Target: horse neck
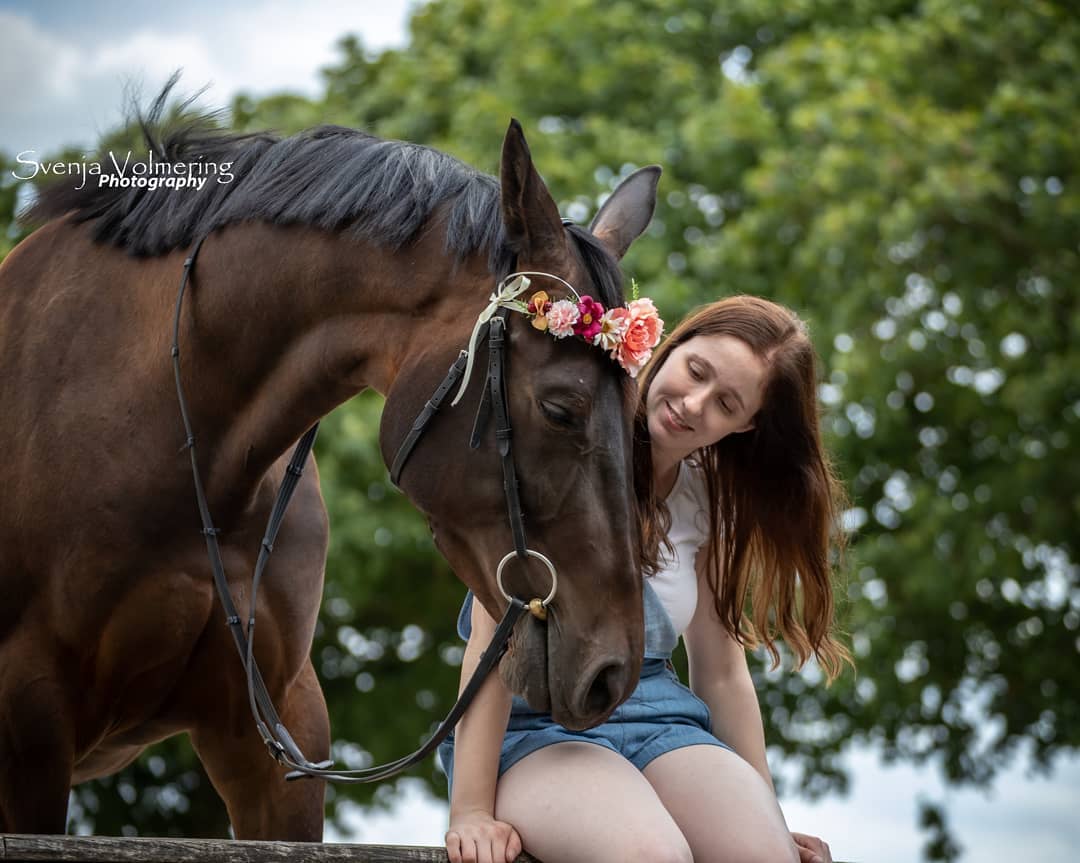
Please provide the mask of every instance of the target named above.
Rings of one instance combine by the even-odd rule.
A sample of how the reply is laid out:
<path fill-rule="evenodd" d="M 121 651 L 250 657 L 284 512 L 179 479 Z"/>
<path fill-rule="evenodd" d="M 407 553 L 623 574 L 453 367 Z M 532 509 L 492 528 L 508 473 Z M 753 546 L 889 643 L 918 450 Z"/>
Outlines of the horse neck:
<path fill-rule="evenodd" d="M 456 267 L 446 259 L 441 232 L 434 231 L 398 254 L 341 236 L 307 229 L 245 224 L 208 238 L 196 265 L 192 295 L 198 297 L 185 320 L 189 344 L 181 349 L 185 357 L 192 355 L 192 411 L 205 425 L 214 446 L 207 484 L 210 494 L 244 507 L 274 461 L 323 415 L 367 387 L 387 395 L 406 358 L 446 342 L 448 349 L 464 345 L 484 297 L 473 303 L 461 298 L 462 284 L 486 277 L 486 265 L 477 259 Z"/>

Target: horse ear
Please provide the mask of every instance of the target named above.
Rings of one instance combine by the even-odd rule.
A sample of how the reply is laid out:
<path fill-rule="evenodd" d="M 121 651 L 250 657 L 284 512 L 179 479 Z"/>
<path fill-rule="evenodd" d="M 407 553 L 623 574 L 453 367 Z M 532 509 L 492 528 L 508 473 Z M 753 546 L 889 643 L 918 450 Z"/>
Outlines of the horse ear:
<path fill-rule="evenodd" d="M 638 169 L 623 180 L 603 204 L 590 225 L 590 230 L 617 259 L 621 259 L 634 241 L 645 230 L 652 218 L 656 203 L 656 192 L 662 169 L 657 164 Z"/>
<path fill-rule="evenodd" d="M 535 260 L 565 253 L 565 235 L 557 205 L 534 166 L 522 127 L 516 119 L 511 119 L 503 144 L 500 171 L 502 215 L 508 242 L 522 259 Z"/>

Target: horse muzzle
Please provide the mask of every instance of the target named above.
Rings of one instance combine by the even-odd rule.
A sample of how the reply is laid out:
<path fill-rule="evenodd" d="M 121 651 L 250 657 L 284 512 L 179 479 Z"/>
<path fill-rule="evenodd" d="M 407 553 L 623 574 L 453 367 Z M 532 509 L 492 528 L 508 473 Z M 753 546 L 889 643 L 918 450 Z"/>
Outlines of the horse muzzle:
<path fill-rule="evenodd" d="M 512 640 L 510 650 L 501 663 L 501 673 L 505 684 L 515 693 L 521 696 L 533 710 L 550 713 L 556 722 L 572 730 L 583 730 L 603 722 L 631 693 L 640 670 L 640 661 L 632 661 L 626 651 L 617 652 L 601 648 L 594 639 L 583 640 L 567 639 L 557 626 L 557 615 L 545 623 L 528 615 L 522 619 Z"/>

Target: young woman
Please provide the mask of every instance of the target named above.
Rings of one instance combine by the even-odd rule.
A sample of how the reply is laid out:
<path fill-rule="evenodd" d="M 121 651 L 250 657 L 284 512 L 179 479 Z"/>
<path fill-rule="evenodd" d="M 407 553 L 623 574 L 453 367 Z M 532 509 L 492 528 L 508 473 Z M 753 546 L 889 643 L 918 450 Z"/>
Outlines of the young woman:
<path fill-rule="evenodd" d="M 646 555 L 658 562 L 645 577 L 646 651 L 640 685 L 602 726 L 583 732 L 571 732 L 512 697 L 493 674 L 440 754 L 451 780 L 450 827 L 445 839 L 450 863 L 501 863 L 513 860 L 523 847 L 545 863 L 623 863 L 831 861 L 827 844 L 814 837 L 789 833 L 776 798 L 766 760 L 762 721 L 744 650 L 762 642 L 777 662 L 776 638 L 784 639 L 800 666 L 813 655 L 831 680 L 850 657 L 832 635 L 833 607 L 829 554 L 842 495 L 820 439 L 814 352 L 803 323 L 782 305 L 739 295 L 713 303 L 688 316 L 659 348 L 642 375 L 637 420 L 637 475 Z M 467 681 L 496 624 L 471 597 L 462 611 L 461 630 L 469 638 L 461 678 Z M 681 685 L 667 662 L 679 636 L 684 637 L 690 664 L 690 688 Z"/>

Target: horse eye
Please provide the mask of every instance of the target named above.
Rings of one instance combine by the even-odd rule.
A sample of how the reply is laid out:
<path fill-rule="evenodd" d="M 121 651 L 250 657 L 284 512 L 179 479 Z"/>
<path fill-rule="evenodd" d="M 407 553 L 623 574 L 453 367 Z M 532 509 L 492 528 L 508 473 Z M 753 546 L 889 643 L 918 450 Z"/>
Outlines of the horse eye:
<path fill-rule="evenodd" d="M 577 418 L 569 411 L 560 405 L 553 402 L 541 400 L 539 404 L 541 411 L 547 419 L 556 424 L 566 427 L 574 427 L 577 423 Z"/>

